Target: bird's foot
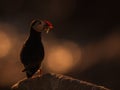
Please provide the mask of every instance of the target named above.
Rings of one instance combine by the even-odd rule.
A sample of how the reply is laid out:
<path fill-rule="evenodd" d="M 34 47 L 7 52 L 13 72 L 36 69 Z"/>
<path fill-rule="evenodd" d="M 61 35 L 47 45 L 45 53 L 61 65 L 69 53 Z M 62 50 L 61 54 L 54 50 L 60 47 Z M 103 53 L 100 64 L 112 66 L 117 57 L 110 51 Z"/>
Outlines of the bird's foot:
<path fill-rule="evenodd" d="M 36 73 L 35 75 L 38 76 L 42 76 L 42 70 L 40 68 Z"/>

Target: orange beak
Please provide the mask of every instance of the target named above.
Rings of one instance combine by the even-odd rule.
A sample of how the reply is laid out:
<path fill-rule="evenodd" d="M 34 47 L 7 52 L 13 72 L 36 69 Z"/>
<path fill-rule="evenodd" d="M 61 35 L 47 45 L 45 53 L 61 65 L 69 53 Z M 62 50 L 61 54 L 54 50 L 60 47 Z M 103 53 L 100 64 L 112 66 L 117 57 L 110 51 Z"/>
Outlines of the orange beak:
<path fill-rule="evenodd" d="M 45 27 L 46 33 L 50 33 L 48 32 L 53 29 L 53 27 L 52 23 L 46 20 L 45 21 L 44 20 L 45 24 L 46 29 Z"/>

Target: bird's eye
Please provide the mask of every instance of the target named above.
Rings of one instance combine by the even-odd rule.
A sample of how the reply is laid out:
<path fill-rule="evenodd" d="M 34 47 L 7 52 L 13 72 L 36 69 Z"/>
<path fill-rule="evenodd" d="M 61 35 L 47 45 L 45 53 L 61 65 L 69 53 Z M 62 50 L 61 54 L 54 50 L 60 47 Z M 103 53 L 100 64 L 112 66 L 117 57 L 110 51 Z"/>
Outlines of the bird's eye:
<path fill-rule="evenodd" d="M 41 24 L 41 21 L 37 21 L 39 22 L 36 22 L 36 26 L 37 25 Z"/>

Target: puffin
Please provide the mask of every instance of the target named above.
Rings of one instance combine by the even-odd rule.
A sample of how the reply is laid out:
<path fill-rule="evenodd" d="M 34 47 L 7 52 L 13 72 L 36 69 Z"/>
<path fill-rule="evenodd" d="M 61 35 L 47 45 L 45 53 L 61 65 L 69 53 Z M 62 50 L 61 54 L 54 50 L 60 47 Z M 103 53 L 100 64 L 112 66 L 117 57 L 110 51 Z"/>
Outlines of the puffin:
<path fill-rule="evenodd" d="M 46 20 L 45 20 L 36 19 L 32 21 L 30 25 L 30 31 L 29 35 L 27 39 L 23 45 L 23 46 L 20 53 L 20 59 L 24 67 L 25 68 L 21 71 L 24 72 L 25 72 L 27 77 L 27 78 L 31 78 L 39 69 L 41 74 L 42 70 L 40 68 L 41 64 L 44 59 L 45 54 L 44 47 L 42 41 L 42 32 L 46 31 L 44 32 L 48 33 L 48 32 L 53 29 L 53 25 L 51 24 L 52 23 Z"/>

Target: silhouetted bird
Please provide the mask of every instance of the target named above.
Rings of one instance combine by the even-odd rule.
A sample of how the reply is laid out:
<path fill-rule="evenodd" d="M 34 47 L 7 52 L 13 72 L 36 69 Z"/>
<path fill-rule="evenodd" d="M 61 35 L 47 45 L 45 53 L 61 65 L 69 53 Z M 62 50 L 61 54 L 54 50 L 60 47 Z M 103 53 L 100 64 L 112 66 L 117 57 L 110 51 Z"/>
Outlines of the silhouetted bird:
<path fill-rule="evenodd" d="M 27 78 L 28 78 L 32 77 L 35 73 L 40 68 L 42 60 L 44 59 L 44 49 L 41 39 L 41 35 L 42 31 L 46 31 L 48 34 L 49 30 L 51 30 L 53 28 L 52 24 L 48 21 L 37 20 L 33 20 L 30 27 L 30 34 L 28 38 L 23 46 L 22 51 L 21 49 L 20 57 L 21 61 L 23 64 L 25 68 L 23 71 L 24 72 L 26 72 Z"/>

